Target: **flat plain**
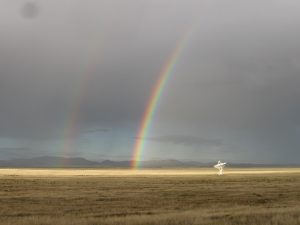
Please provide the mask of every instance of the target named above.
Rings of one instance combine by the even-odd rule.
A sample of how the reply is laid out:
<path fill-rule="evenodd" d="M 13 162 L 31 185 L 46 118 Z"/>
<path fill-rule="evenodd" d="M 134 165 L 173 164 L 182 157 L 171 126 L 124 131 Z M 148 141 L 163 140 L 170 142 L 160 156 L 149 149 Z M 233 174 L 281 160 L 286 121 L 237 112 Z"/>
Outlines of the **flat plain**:
<path fill-rule="evenodd" d="M 293 224 L 300 224 L 300 168 L 253 168 L 251 169 L 227 169 L 224 176 L 217 176 L 215 170 L 209 169 L 155 169 L 151 170 L 101 169 L 0 169 L 0 224 L 45 225 L 55 224 L 60 225 L 66 224 L 79 225 L 96 225 L 100 224 L 109 225 L 143 225 L 158 224 L 177 225 L 216 224 L 220 225 L 243 224 L 262 224 L 266 225 Z"/>

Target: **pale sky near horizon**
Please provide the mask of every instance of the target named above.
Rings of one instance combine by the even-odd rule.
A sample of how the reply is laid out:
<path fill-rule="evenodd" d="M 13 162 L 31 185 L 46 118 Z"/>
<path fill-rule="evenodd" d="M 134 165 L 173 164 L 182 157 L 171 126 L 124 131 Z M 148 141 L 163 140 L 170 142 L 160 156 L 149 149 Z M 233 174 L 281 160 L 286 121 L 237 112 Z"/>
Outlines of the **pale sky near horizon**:
<path fill-rule="evenodd" d="M 149 134 L 145 141 L 145 149 L 142 159 L 171 159 L 205 161 L 225 160 L 235 162 L 270 163 L 297 163 L 300 159 L 300 30 L 300 2 L 295 0 L 97 0 L 48 0 L 25 1 L 0 0 L 0 159 L 31 157 L 46 155 L 79 156 L 95 160 L 107 159 L 120 160 L 130 159 L 138 128 L 149 97 L 161 69 L 187 28 L 192 31 L 180 55 L 160 100 Z"/>

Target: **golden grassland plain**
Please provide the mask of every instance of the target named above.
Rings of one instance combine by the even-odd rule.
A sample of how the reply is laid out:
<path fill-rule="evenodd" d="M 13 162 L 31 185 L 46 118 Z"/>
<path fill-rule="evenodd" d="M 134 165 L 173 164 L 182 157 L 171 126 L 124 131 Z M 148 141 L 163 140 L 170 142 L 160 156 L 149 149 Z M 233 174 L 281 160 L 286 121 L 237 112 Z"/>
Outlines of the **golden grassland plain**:
<path fill-rule="evenodd" d="M 106 169 L 0 169 L 0 224 L 11 225 L 68 225 L 127 225 L 131 224 L 136 225 L 183 225 L 210 224 L 214 225 L 253 224 L 269 225 L 290 224 L 300 224 L 300 168 L 265 168 L 263 169 L 227 169 L 224 176 L 217 176 L 215 170 L 209 169 L 136 170 Z"/>

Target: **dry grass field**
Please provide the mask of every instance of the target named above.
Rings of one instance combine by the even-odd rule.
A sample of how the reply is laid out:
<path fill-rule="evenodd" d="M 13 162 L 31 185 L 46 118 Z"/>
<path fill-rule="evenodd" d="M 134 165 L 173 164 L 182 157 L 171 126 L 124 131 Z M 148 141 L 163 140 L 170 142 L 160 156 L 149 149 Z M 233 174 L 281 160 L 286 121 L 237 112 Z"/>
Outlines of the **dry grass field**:
<path fill-rule="evenodd" d="M 300 224 L 300 169 L 227 169 L 225 176 L 217 176 L 215 170 L 208 169 L 148 170 L 125 170 L 67 169 L 0 169 L 0 224 L 19 225 L 51 225 L 101 225 L 148 225 L 152 224 L 165 225 L 185 225 L 208 224 L 218 225 L 249 224 L 274 225 L 285 224 Z"/>

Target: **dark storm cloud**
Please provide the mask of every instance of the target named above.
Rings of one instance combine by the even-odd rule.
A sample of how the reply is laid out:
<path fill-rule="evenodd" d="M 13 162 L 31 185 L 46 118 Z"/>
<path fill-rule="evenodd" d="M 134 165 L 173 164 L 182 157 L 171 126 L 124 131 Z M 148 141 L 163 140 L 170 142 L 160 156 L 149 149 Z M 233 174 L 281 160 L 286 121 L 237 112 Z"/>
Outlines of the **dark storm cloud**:
<path fill-rule="evenodd" d="M 85 133 L 93 133 L 104 132 L 108 132 L 111 130 L 107 128 L 96 128 L 92 129 L 84 130 Z"/>
<path fill-rule="evenodd" d="M 213 146 L 218 147 L 222 145 L 223 144 L 221 140 L 215 139 L 207 139 L 199 137 L 193 136 L 173 135 L 168 135 L 170 136 L 166 136 L 147 138 L 147 140 L 158 142 L 167 143 L 168 143 L 191 146 Z"/>
<path fill-rule="evenodd" d="M 0 137 L 23 138 L 33 140 L 54 139 L 62 136 L 62 131 L 72 122 L 78 133 L 88 133 L 96 127 L 111 129 L 128 123 L 128 130 L 135 131 L 143 113 L 152 88 L 165 61 L 187 29 L 192 29 L 192 34 L 186 44 L 164 92 L 154 120 L 155 127 L 166 130 L 161 134 L 154 135 L 153 141 L 185 145 L 216 145 L 226 150 L 230 153 L 252 154 L 254 160 L 259 153 L 267 158 L 270 151 L 274 160 L 290 161 L 299 156 L 299 132 L 300 62 L 299 1 L 214 1 L 173 1 L 169 0 L 157 1 L 137 1 L 133 0 L 119 1 L 57 1 L 20 1 L 1 1 L 0 9 Z M 162 136 L 177 129 L 190 135 Z M 121 154 L 128 154 L 125 150 Z M 197 138 L 202 136 L 208 139 Z M 105 131 L 99 133 L 110 133 Z"/>
<path fill-rule="evenodd" d="M 170 51 L 181 34 L 185 20 L 176 18 L 177 6 L 171 6 L 165 11 L 161 9 L 159 4 L 133 2 L 121 3 L 117 1 L 92 1 L 90 5 L 79 1 L 74 1 L 70 7 L 66 1 L 54 1 L 50 2 L 39 2 L 39 6 L 43 8 L 42 13 L 32 22 L 20 20 L 14 12 L 21 5 L 31 15 L 36 7 L 31 3 L 2 3 L 7 9 L 8 13 L 2 15 L 3 19 L 1 23 L 10 29 L 2 27 L 0 44 L 1 52 L 1 87 L 0 91 L 1 111 L 0 121 L 2 126 L 0 132 L 2 136 L 15 137 L 35 137 L 39 138 L 55 136 L 70 116 L 76 114 L 78 127 L 92 124 L 131 121 L 136 122 L 141 115 L 160 68 Z M 160 22 L 151 14 L 157 9 L 157 16 L 164 16 Z M 170 24 L 174 17 L 176 24 Z"/>

